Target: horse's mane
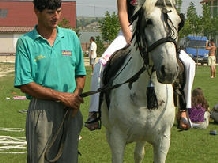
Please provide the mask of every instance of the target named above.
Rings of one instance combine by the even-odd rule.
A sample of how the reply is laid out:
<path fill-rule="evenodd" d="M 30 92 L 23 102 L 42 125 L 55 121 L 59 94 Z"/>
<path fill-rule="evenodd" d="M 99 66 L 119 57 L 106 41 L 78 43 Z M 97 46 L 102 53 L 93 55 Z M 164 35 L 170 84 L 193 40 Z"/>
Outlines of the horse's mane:
<path fill-rule="evenodd" d="M 156 5 L 157 6 L 170 6 L 175 8 L 176 3 L 175 0 L 139 0 L 138 4 L 138 8 L 140 8 L 142 5 L 144 9 L 145 8 L 147 12 L 148 13 L 152 12 Z"/>

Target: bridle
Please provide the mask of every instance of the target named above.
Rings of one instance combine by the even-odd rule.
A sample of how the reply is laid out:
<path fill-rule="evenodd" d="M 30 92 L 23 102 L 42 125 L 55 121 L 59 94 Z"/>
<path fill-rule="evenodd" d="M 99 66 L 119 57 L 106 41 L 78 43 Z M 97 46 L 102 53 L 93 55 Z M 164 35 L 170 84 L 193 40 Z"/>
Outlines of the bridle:
<path fill-rule="evenodd" d="M 136 28 L 134 31 L 133 36 L 134 37 L 136 37 L 136 42 L 133 44 L 135 45 L 139 48 L 141 57 L 142 57 L 144 61 L 144 65 L 149 65 L 149 53 L 162 44 L 167 42 L 171 42 L 173 43 L 175 47 L 177 52 L 178 52 L 177 40 L 177 36 L 175 36 L 175 30 L 177 31 L 176 27 L 174 27 L 172 22 L 167 13 L 172 11 L 169 11 L 165 8 L 162 9 L 162 11 L 167 28 L 166 31 L 166 36 L 165 38 L 161 38 L 155 42 L 148 46 L 146 35 L 144 29 L 147 25 L 147 21 L 145 17 L 144 16 L 144 10 L 142 6 L 133 16 L 132 19 L 133 21 L 137 21 Z"/>

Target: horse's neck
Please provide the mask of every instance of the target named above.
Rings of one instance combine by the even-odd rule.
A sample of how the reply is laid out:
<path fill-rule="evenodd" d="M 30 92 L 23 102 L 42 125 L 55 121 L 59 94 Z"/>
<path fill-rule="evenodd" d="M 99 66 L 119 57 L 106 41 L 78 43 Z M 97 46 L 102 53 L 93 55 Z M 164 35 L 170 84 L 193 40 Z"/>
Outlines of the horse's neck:
<path fill-rule="evenodd" d="M 142 67 L 144 63 L 143 60 L 142 56 L 140 55 L 140 51 L 139 50 L 136 46 L 132 45 L 131 49 L 131 53 L 132 61 L 131 60 L 133 68 L 133 69 L 138 70 Z"/>

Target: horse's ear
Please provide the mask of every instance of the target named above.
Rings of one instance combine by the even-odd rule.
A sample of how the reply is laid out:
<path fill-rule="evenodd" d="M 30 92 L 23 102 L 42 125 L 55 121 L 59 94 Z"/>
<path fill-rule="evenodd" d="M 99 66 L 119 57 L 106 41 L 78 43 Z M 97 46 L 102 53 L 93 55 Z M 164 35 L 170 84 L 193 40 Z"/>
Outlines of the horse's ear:
<path fill-rule="evenodd" d="M 182 13 L 179 14 L 181 21 L 178 26 L 178 31 L 180 31 L 185 24 L 185 15 Z"/>

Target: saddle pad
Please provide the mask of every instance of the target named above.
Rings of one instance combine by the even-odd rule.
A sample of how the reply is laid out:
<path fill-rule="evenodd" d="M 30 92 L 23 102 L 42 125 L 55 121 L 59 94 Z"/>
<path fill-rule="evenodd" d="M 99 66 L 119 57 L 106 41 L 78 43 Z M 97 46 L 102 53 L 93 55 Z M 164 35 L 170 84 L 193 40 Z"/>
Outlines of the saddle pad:
<path fill-rule="evenodd" d="M 113 78 L 124 63 L 126 58 L 130 52 L 129 48 L 128 50 L 129 45 L 113 53 L 110 58 L 105 67 L 105 68 L 103 72 L 102 81 L 103 85 L 107 85 Z"/>

